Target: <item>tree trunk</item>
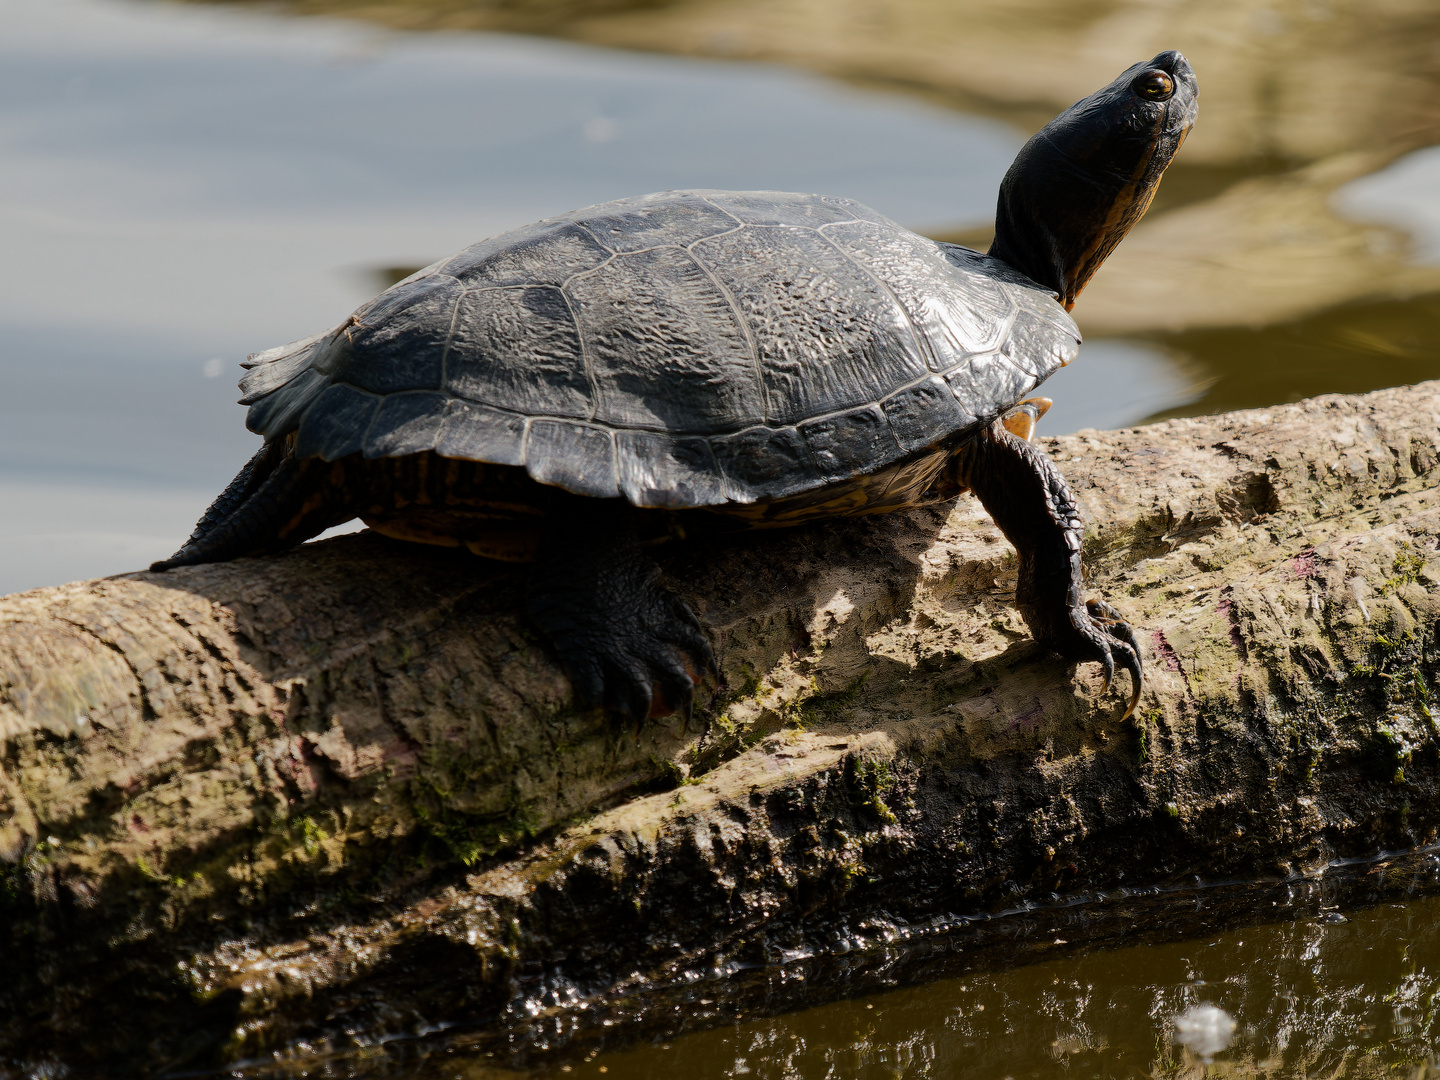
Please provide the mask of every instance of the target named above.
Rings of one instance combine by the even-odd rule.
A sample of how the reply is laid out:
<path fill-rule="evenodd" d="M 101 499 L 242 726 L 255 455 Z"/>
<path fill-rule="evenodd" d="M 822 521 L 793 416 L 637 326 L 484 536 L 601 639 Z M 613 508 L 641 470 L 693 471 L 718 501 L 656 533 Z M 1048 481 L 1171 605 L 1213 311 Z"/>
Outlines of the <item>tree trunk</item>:
<path fill-rule="evenodd" d="M 134 1075 L 346 1046 L 444 1024 L 550 1042 L 651 1015 L 624 1004 L 697 985 L 747 1011 L 810 1000 L 802 985 L 753 975 L 797 956 L 819 964 L 904 937 L 1013 960 L 1024 935 L 994 927 L 1060 925 L 1075 944 L 1139 931 L 1131 919 L 1061 917 L 1119 890 L 1133 910 L 1193 928 L 1193 880 L 1308 881 L 1336 860 L 1431 844 L 1440 828 L 1440 738 L 1429 706 L 1440 614 L 1439 382 L 1413 387 L 1046 441 L 1084 507 L 1088 584 L 1131 619 L 1146 649 L 1146 689 L 1134 719 L 1121 722 L 1126 684 L 1104 691 L 1096 665 L 1073 666 L 1035 648 L 1012 606 L 1014 555 L 975 503 L 662 549 L 666 576 L 697 610 L 716 644 L 726 682 L 688 732 L 675 717 L 633 729 L 570 707 L 567 681 L 520 609 L 521 583 L 510 569 L 363 534 L 306 546 L 284 556 L 70 584 L 0 599 L 0 910 L 7 939 L 0 984 L 0 1073 L 49 1064 Z M 684 1024 L 720 1015 L 692 1007 Z"/>

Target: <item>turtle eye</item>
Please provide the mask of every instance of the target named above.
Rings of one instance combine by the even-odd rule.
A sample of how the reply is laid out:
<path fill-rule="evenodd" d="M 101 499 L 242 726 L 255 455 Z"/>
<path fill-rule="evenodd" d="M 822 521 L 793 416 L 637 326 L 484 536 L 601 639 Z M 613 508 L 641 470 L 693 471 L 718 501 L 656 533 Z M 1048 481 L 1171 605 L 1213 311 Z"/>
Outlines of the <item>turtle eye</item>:
<path fill-rule="evenodd" d="M 1169 99 L 1174 91 L 1174 82 L 1166 72 L 1156 69 L 1151 69 L 1137 77 L 1131 84 L 1132 90 L 1139 96 L 1148 100 L 1161 101 Z"/>

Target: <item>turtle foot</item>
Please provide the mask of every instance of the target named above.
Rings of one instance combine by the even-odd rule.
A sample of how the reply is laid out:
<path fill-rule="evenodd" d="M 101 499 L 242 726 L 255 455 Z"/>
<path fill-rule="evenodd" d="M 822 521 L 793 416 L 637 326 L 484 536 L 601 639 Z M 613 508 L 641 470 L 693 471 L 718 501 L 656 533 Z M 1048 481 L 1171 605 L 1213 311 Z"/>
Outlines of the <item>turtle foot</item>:
<path fill-rule="evenodd" d="M 1105 691 L 1109 689 L 1117 668 L 1128 671 L 1131 677 L 1131 694 L 1122 721 L 1130 716 L 1138 702 L 1142 687 L 1143 671 L 1139 642 L 1133 630 L 1116 609 L 1103 600 L 1093 599 L 1082 606 L 1078 604 L 1069 608 L 1067 623 L 1036 637 L 1040 642 L 1066 658 L 1078 662 L 1098 662 L 1102 667 L 1105 678 Z"/>
<path fill-rule="evenodd" d="M 713 651 L 695 614 L 683 600 L 660 584 L 658 567 L 634 543 L 631 531 L 621 522 L 599 520 L 596 514 L 583 530 L 562 529 L 540 552 L 530 586 L 529 606 L 532 617 L 552 642 L 572 682 L 577 701 L 587 707 L 602 707 L 624 716 L 637 726 L 646 719 L 681 712 L 688 722 L 693 710 L 695 686 L 706 675 L 719 679 Z"/>
<path fill-rule="evenodd" d="M 1083 643 L 1069 649 L 1060 649 L 1064 654 L 1075 660 L 1093 660 L 1101 664 L 1105 674 L 1105 690 L 1110 688 L 1117 666 L 1130 673 L 1131 679 L 1131 695 L 1121 722 L 1132 714 L 1139 700 L 1143 682 L 1143 667 L 1139 642 L 1132 628 L 1114 607 L 1101 599 L 1092 599 L 1081 609 L 1071 609 L 1071 622 Z"/>
<path fill-rule="evenodd" d="M 638 726 L 642 721 L 680 711 L 688 722 L 692 714 L 695 685 L 707 674 L 716 675 L 714 655 L 694 614 L 681 599 L 657 586 L 643 596 L 633 596 L 623 610 L 547 610 L 546 603 L 532 601 L 531 611 L 549 635 L 572 682 L 577 701 L 585 707 L 602 707 L 624 716 Z"/>

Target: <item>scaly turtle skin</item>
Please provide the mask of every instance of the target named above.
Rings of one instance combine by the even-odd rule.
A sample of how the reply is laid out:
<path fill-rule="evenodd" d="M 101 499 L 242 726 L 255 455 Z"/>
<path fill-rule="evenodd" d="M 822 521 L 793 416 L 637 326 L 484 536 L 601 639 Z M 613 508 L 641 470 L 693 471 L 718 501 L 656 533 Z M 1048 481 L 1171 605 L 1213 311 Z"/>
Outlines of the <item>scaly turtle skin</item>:
<path fill-rule="evenodd" d="M 1195 117 L 1195 77 L 1180 53 L 1168 52 L 1126 71 L 1115 82 L 1066 111 L 1027 143 L 1001 185 L 996 241 L 987 255 L 921 238 L 852 199 L 770 192 L 676 191 L 621 200 L 560 216 L 479 243 L 396 284 L 330 332 L 251 357 L 241 399 L 265 445 L 212 505 L 185 546 L 157 569 L 279 550 L 356 516 L 386 535 L 531 563 L 530 612 L 555 645 L 581 699 L 639 717 L 690 706 L 698 673 L 715 670 L 710 646 L 690 608 L 661 585 L 642 544 L 683 526 L 749 528 L 910 508 L 973 490 L 1019 552 L 1018 605 L 1037 639 L 1068 657 L 1128 668 L 1137 700 L 1142 666 L 1133 632 L 1106 603 L 1082 599 L 1079 511 L 1058 470 L 1027 438 L 1042 407 L 1021 399 L 1078 353 L 1080 335 L 1067 313 L 1080 289 L 1140 215 Z"/>

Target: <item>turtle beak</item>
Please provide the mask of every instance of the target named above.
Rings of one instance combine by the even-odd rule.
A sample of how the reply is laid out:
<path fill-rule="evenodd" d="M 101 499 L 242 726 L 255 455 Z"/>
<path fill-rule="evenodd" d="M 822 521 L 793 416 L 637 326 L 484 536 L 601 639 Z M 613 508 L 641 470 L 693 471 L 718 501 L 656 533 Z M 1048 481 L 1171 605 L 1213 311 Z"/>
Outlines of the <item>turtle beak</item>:
<path fill-rule="evenodd" d="M 1182 53 L 1173 49 L 1159 53 L 1148 66 L 1167 72 L 1174 81 L 1176 90 L 1167 105 L 1166 116 L 1166 128 L 1177 136 L 1175 150 L 1182 143 L 1196 119 L 1198 111 L 1197 101 L 1198 85 L 1194 71 Z"/>

